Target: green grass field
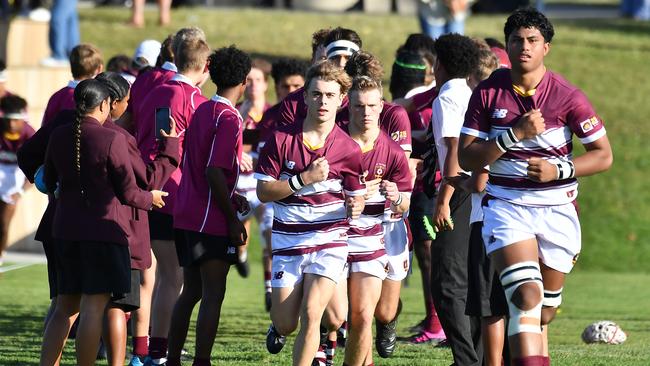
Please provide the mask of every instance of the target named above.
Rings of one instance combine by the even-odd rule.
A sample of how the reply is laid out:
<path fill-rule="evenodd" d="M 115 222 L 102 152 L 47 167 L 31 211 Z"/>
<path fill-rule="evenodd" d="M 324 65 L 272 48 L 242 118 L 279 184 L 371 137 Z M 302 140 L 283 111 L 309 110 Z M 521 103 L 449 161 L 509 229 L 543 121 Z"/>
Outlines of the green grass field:
<path fill-rule="evenodd" d="M 646 286 L 650 281 L 650 275 L 638 274 L 611 274 L 581 271 L 570 276 L 563 295 L 564 301 L 559 314 L 551 328 L 551 355 L 554 365 L 576 366 L 613 365 L 650 365 L 650 306 L 650 289 Z M 279 355 L 270 355 L 265 351 L 264 341 L 269 319 L 263 309 L 261 272 L 258 244 L 252 242 L 251 251 L 252 270 L 249 279 L 242 279 L 232 268 L 218 336 L 212 353 L 214 365 L 290 365 L 291 341 Z M 0 275 L 0 366 L 38 365 L 43 317 L 49 304 L 45 265 L 34 265 Z M 449 349 L 439 349 L 429 345 L 413 346 L 400 343 L 394 357 L 388 360 L 379 359 L 377 365 L 401 365 L 418 366 L 449 365 L 452 361 Z M 585 345 L 580 338 L 581 331 L 590 323 L 606 319 L 616 321 L 627 333 L 628 339 L 623 345 Z M 400 336 L 407 336 L 406 329 L 417 322 L 424 316 L 421 295 L 419 274 L 410 277 L 410 286 L 403 291 L 404 310 L 398 326 Z M 69 342 L 65 350 L 63 365 L 75 364 L 73 343 Z M 193 353 L 194 337 L 192 325 L 186 349 Z M 343 349 L 338 349 L 336 365 L 341 363 Z"/>
<path fill-rule="evenodd" d="M 650 163 L 645 154 L 650 132 L 646 119 L 650 112 L 650 67 L 650 24 L 623 20 L 598 21 L 556 21 L 556 36 L 546 65 L 561 73 L 585 91 L 605 121 L 615 154 L 615 163 L 610 171 L 597 177 L 581 179 L 580 203 L 584 250 L 575 272 L 568 279 L 562 309 L 551 329 L 551 355 L 555 365 L 650 365 L 650 290 L 647 285 L 650 281 L 650 209 L 650 193 L 645 179 Z M 139 31 L 123 25 L 129 16 L 127 9 L 88 9 L 81 11 L 82 40 L 99 46 L 107 58 L 118 53 L 131 54 L 138 42 L 146 38 L 161 39 L 182 26 L 197 25 L 205 30 L 212 48 L 234 44 L 257 56 L 291 56 L 308 58 L 310 34 L 318 28 L 339 25 L 356 29 L 364 39 L 364 48 L 378 55 L 389 72 L 395 50 L 408 34 L 418 31 L 417 21 L 413 17 L 365 15 L 356 13 L 324 14 L 247 9 L 195 9 L 174 9 L 172 26 L 163 28 L 151 26 Z M 280 355 L 272 356 L 266 353 L 263 342 L 269 316 L 263 311 L 261 273 L 257 243 L 253 242 L 251 253 L 253 263 L 251 279 L 244 280 L 232 273 L 219 335 L 213 351 L 213 358 L 219 365 L 284 365 L 290 362 L 290 343 Z M 43 318 L 48 304 L 46 274 L 44 265 L 35 265 L 0 275 L 0 365 L 25 365 L 38 363 Z M 378 362 L 382 365 L 447 365 L 452 362 L 449 349 L 401 345 L 393 359 Z M 583 345 L 580 339 L 581 330 L 591 322 L 604 319 L 615 320 L 628 332 L 629 340 L 621 346 Z M 400 333 L 423 317 L 418 273 L 411 278 L 411 286 L 403 291 L 405 307 L 399 326 Z M 467 32 L 470 36 L 503 38 L 502 27 L 506 16 L 472 16 L 467 23 Z M 67 346 L 63 364 L 74 364 L 73 347 Z M 147 24 L 155 24 L 155 12 L 147 12 Z M 193 349 L 193 336 L 191 331 L 187 347 Z M 205 95 L 213 94 L 214 88 L 207 85 Z"/>

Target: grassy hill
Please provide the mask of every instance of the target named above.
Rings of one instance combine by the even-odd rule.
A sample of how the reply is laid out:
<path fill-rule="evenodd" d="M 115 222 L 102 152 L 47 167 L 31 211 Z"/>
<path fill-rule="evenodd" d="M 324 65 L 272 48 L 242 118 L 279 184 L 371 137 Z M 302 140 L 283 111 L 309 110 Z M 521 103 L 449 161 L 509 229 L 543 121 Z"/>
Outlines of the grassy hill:
<path fill-rule="evenodd" d="M 650 160 L 645 156 L 650 135 L 650 125 L 647 121 L 650 111 L 650 24 L 625 20 L 571 21 L 555 21 L 556 33 L 547 62 L 549 68 L 561 73 L 570 81 L 584 90 L 604 120 L 614 150 L 615 162 L 610 172 L 591 178 L 582 178 L 579 199 L 583 229 L 583 251 L 577 269 L 603 269 L 609 271 L 650 271 L 650 191 L 645 177 L 650 167 Z M 358 30 L 364 42 L 364 48 L 378 56 L 386 66 L 388 79 L 395 49 L 401 44 L 408 34 L 420 31 L 415 18 L 392 15 L 367 15 L 358 13 L 324 14 L 253 9 L 213 8 L 174 9 L 172 25 L 164 28 L 154 27 L 156 14 L 152 11 L 147 13 L 149 27 L 137 31 L 124 24 L 128 17 L 127 9 L 88 9 L 81 11 L 82 40 L 99 46 L 107 58 L 118 53 L 132 54 L 139 41 L 147 38 L 162 39 L 182 26 L 197 25 L 206 31 L 209 44 L 214 48 L 232 44 L 258 56 L 282 56 L 309 57 L 311 33 L 320 28 L 340 25 Z M 503 39 L 502 29 L 506 15 L 469 17 L 467 35 Z M 204 93 L 212 94 L 215 88 L 209 83 Z"/>

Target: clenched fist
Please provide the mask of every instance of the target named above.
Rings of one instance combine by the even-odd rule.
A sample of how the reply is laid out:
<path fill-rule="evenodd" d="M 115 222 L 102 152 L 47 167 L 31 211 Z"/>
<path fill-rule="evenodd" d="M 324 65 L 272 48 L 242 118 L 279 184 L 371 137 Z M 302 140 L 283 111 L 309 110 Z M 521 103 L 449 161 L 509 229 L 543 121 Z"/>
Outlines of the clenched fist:
<path fill-rule="evenodd" d="M 327 180 L 329 173 L 329 165 L 327 160 L 323 157 L 319 157 L 312 162 L 306 170 L 302 173 L 301 177 L 305 185 L 321 182 Z"/>
<path fill-rule="evenodd" d="M 534 109 L 529 111 L 522 115 L 513 128 L 513 131 L 519 140 L 527 139 L 531 139 L 545 131 L 545 123 L 541 113 L 541 109 Z"/>

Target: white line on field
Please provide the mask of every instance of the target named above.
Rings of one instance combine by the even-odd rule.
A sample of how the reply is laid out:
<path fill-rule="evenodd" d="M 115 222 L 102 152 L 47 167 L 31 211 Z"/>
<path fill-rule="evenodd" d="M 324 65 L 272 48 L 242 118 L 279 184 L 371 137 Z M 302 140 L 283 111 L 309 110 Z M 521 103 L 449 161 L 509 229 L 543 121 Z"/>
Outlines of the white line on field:
<path fill-rule="evenodd" d="M 19 264 L 16 264 L 0 267 L 0 274 L 3 273 L 5 273 L 14 270 L 30 266 L 34 264 L 35 263 L 23 263 Z"/>

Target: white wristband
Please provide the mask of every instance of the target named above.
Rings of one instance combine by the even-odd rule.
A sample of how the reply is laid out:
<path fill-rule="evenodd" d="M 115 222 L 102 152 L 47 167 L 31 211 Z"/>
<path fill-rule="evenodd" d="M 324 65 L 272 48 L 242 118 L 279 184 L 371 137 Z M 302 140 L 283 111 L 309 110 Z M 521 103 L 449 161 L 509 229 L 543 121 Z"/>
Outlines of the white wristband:
<path fill-rule="evenodd" d="M 496 137 L 495 141 L 499 149 L 504 153 L 515 145 L 519 140 L 516 136 L 512 128 L 508 129 Z"/>
<path fill-rule="evenodd" d="M 301 189 L 305 185 L 300 176 L 300 174 L 296 174 L 288 180 L 289 188 L 293 191 L 291 192 L 295 192 Z"/>
<path fill-rule="evenodd" d="M 557 172 L 557 180 L 561 180 L 573 178 L 575 177 L 575 167 L 573 162 L 569 160 L 567 160 L 556 164 Z"/>

